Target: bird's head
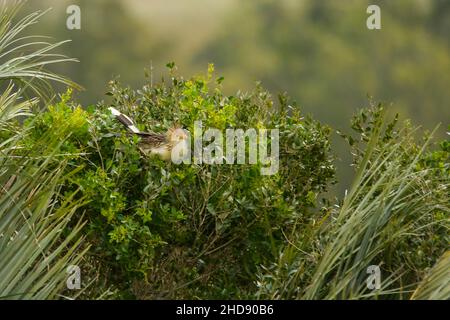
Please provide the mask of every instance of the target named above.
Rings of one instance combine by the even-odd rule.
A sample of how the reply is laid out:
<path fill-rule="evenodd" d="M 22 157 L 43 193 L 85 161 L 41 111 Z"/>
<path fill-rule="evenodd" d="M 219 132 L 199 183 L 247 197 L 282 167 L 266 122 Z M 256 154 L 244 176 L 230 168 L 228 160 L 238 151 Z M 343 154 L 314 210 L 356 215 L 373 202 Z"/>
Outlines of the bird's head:
<path fill-rule="evenodd" d="M 167 139 L 170 143 L 175 144 L 184 141 L 188 139 L 188 136 L 185 130 L 179 127 L 175 127 L 170 129 L 169 129 L 167 133 Z"/>

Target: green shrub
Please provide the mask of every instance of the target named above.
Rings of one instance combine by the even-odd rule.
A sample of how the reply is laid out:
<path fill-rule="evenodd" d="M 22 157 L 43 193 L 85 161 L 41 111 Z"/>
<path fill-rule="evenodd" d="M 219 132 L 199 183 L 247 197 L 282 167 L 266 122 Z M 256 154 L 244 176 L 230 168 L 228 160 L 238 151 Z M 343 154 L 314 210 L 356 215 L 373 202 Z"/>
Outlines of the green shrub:
<path fill-rule="evenodd" d="M 152 86 L 148 83 L 139 90 L 123 87 L 116 81 L 111 81 L 108 94 L 113 98 L 110 104 L 102 103 L 85 111 L 70 103 L 69 94 L 63 96 L 60 102 L 38 115 L 31 129 L 36 137 L 47 131 L 67 138 L 60 151 L 72 154 L 68 165 L 82 168 L 64 188 L 67 193 L 81 187 L 81 195 L 91 201 L 84 208 L 88 220 L 89 238 L 92 244 L 91 254 L 111 269 L 110 279 L 117 284 L 125 295 L 131 294 L 139 298 L 173 297 L 194 298 L 215 298 L 248 297 L 254 288 L 256 267 L 267 262 L 277 255 L 284 242 L 284 235 L 315 206 L 317 197 L 333 179 L 334 172 L 328 138 L 330 130 L 307 117 L 301 117 L 298 107 L 289 105 L 286 96 L 279 96 L 279 103 L 275 104 L 270 95 L 259 86 L 252 92 L 226 96 L 220 91 L 222 78 L 216 79 L 211 65 L 206 76 L 199 76 L 186 80 L 176 75 L 171 64 L 171 81 Z M 108 111 L 110 105 L 131 116 L 143 131 L 164 132 L 176 122 L 192 132 L 194 121 L 201 120 L 205 127 L 225 128 L 264 128 L 280 130 L 280 170 L 275 175 L 260 175 L 261 164 L 227 165 L 177 165 L 154 158 L 144 158 L 138 150 L 138 138 L 127 133 Z"/>

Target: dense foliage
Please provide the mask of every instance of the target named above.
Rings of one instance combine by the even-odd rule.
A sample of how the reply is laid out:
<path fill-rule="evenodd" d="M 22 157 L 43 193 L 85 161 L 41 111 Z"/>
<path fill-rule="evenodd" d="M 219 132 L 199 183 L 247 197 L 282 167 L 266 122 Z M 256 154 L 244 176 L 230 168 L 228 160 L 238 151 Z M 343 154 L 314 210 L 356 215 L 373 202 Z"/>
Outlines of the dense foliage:
<path fill-rule="evenodd" d="M 334 174 L 328 138 L 329 129 L 308 118 L 301 117 L 297 108 L 289 105 L 286 97 L 280 96 L 277 106 L 271 99 L 270 95 L 258 86 L 252 93 L 224 96 L 220 89 L 221 78 L 215 79 L 211 65 L 208 74 L 187 80 L 173 75 L 169 84 L 146 85 L 140 90 L 124 89 L 115 80 L 110 83 L 111 104 L 100 104 L 85 111 L 70 101 L 70 93 L 63 95 L 60 102 L 50 106 L 26 124 L 30 132 L 25 148 L 35 148 L 34 141 L 44 134 L 52 134 L 61 139 L 60 153 L 70 154 L 69 167 L 77 167 L 81 169 L 64 188 L 67 193 L 80 188 L 80 196 L 89 201 L 84 209 L 88 224 L 89 239 L 94 244 L 92 252 L 113 270 L 115 280 L 123 289 L 141 297 L 245 297 L 249 288 L 254 286 L 256 267 L 269 261 L 276 255 L 284 243 L 284 234 L 290 231 L 295 223 L 308 217 L 310 207 L 314 207 L 318 194 L 325 191 Z M 260 175 L 261 164 L 209 165 L 177 165 L 142 156 L 137 145 L 138 137 L 128 135 L 106 108 L 110 105 L 116 107 L 135 120 L 143 131 L 165 132 L 175 122 L 192 131 L 194 121 L 202 120 L 204 126 L 223 130 L 227 128 L 276 128 L 280 130 L 280 171 L 274 175 Z M 144 279 L 133 288 L 136 279 Z"/>

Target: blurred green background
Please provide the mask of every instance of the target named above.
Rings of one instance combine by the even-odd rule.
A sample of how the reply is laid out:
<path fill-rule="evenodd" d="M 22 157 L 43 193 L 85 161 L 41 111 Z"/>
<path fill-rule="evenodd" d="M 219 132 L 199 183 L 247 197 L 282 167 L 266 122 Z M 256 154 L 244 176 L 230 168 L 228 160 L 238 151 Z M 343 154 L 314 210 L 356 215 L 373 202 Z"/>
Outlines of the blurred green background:
<path fill-rule="evenodd" d="M 450 0 L 399 0 L 391 1 L 339 0 L 280 0 L 276 1 L 198 0 L 78 0 L 29 0 L 24 11 L 53 8 L 30 33 L 53 35 L 56 40 L 73 39 L 61 49 L 65 54 L 80 59 L 79 63 L 66 64 L 58 71 L 66 74 L 86 88 L 75 97 L 84 105 L 94 104 L 105 97 L 107 81 L 119 75 L 120 81 L 135 87 L 145 83 L 144 68 L 152 69 L 153 81 L 159 81 L 166 71 L 165 63 L 175 61 L 179 73 L 187 77 L 205 72 L 209 62 L 214 63 L 218 74 L 225 77 L 224 88 L 227 95 L 251 88 L 258 80 L 275 95 L 285 91 L 307 113 L 337 129 L 348 129 L 351 116 L 356 109 L 367 105 L 367 97 L 372 96 L 377 101 L 384 101 L 403 118 L 409 118 L 428 129 L 442 122 L 438 136 L 444 136 L 450 116 Z M 344 184 L 352 178 L 348 159 L 344 157 L 348 150 L 339 137 L 334 136 L 333 141 L 338 160 L 338 177 Z M 75 3 L 81 7 L 81 30 L 67 30 L 66 25 L 66 7 Z M 367 7 L 370 3 L 381 6 L 382 30 L 366 29 Z"/>

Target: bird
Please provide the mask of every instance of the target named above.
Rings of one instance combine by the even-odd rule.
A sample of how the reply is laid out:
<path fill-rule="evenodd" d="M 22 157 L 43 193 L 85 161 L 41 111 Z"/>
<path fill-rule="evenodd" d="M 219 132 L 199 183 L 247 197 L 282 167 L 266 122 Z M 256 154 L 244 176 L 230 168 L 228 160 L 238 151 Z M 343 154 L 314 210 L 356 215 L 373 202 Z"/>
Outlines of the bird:
<path fill-rule="evenodd" d="M 144 155 L 153 156 L 157 156 L 163 160 L 173 160 L 172 152 L 176 146 L 177 148 L 177 153 L 174 157 L 184 157 L 188 152 L 188 141 L 189 137 L 185 130 L 177 126 L 172 127 L 167 130 L 166 134 L 160 134 L 152 132 L 143 132 L 138 129 L 132 119 L 115 108 L 110 106 L 109 109 L 115 117 L 127 130 L 131 134 L 138 135 L 141 139 L 139 143 L 139 148 Z"/>

